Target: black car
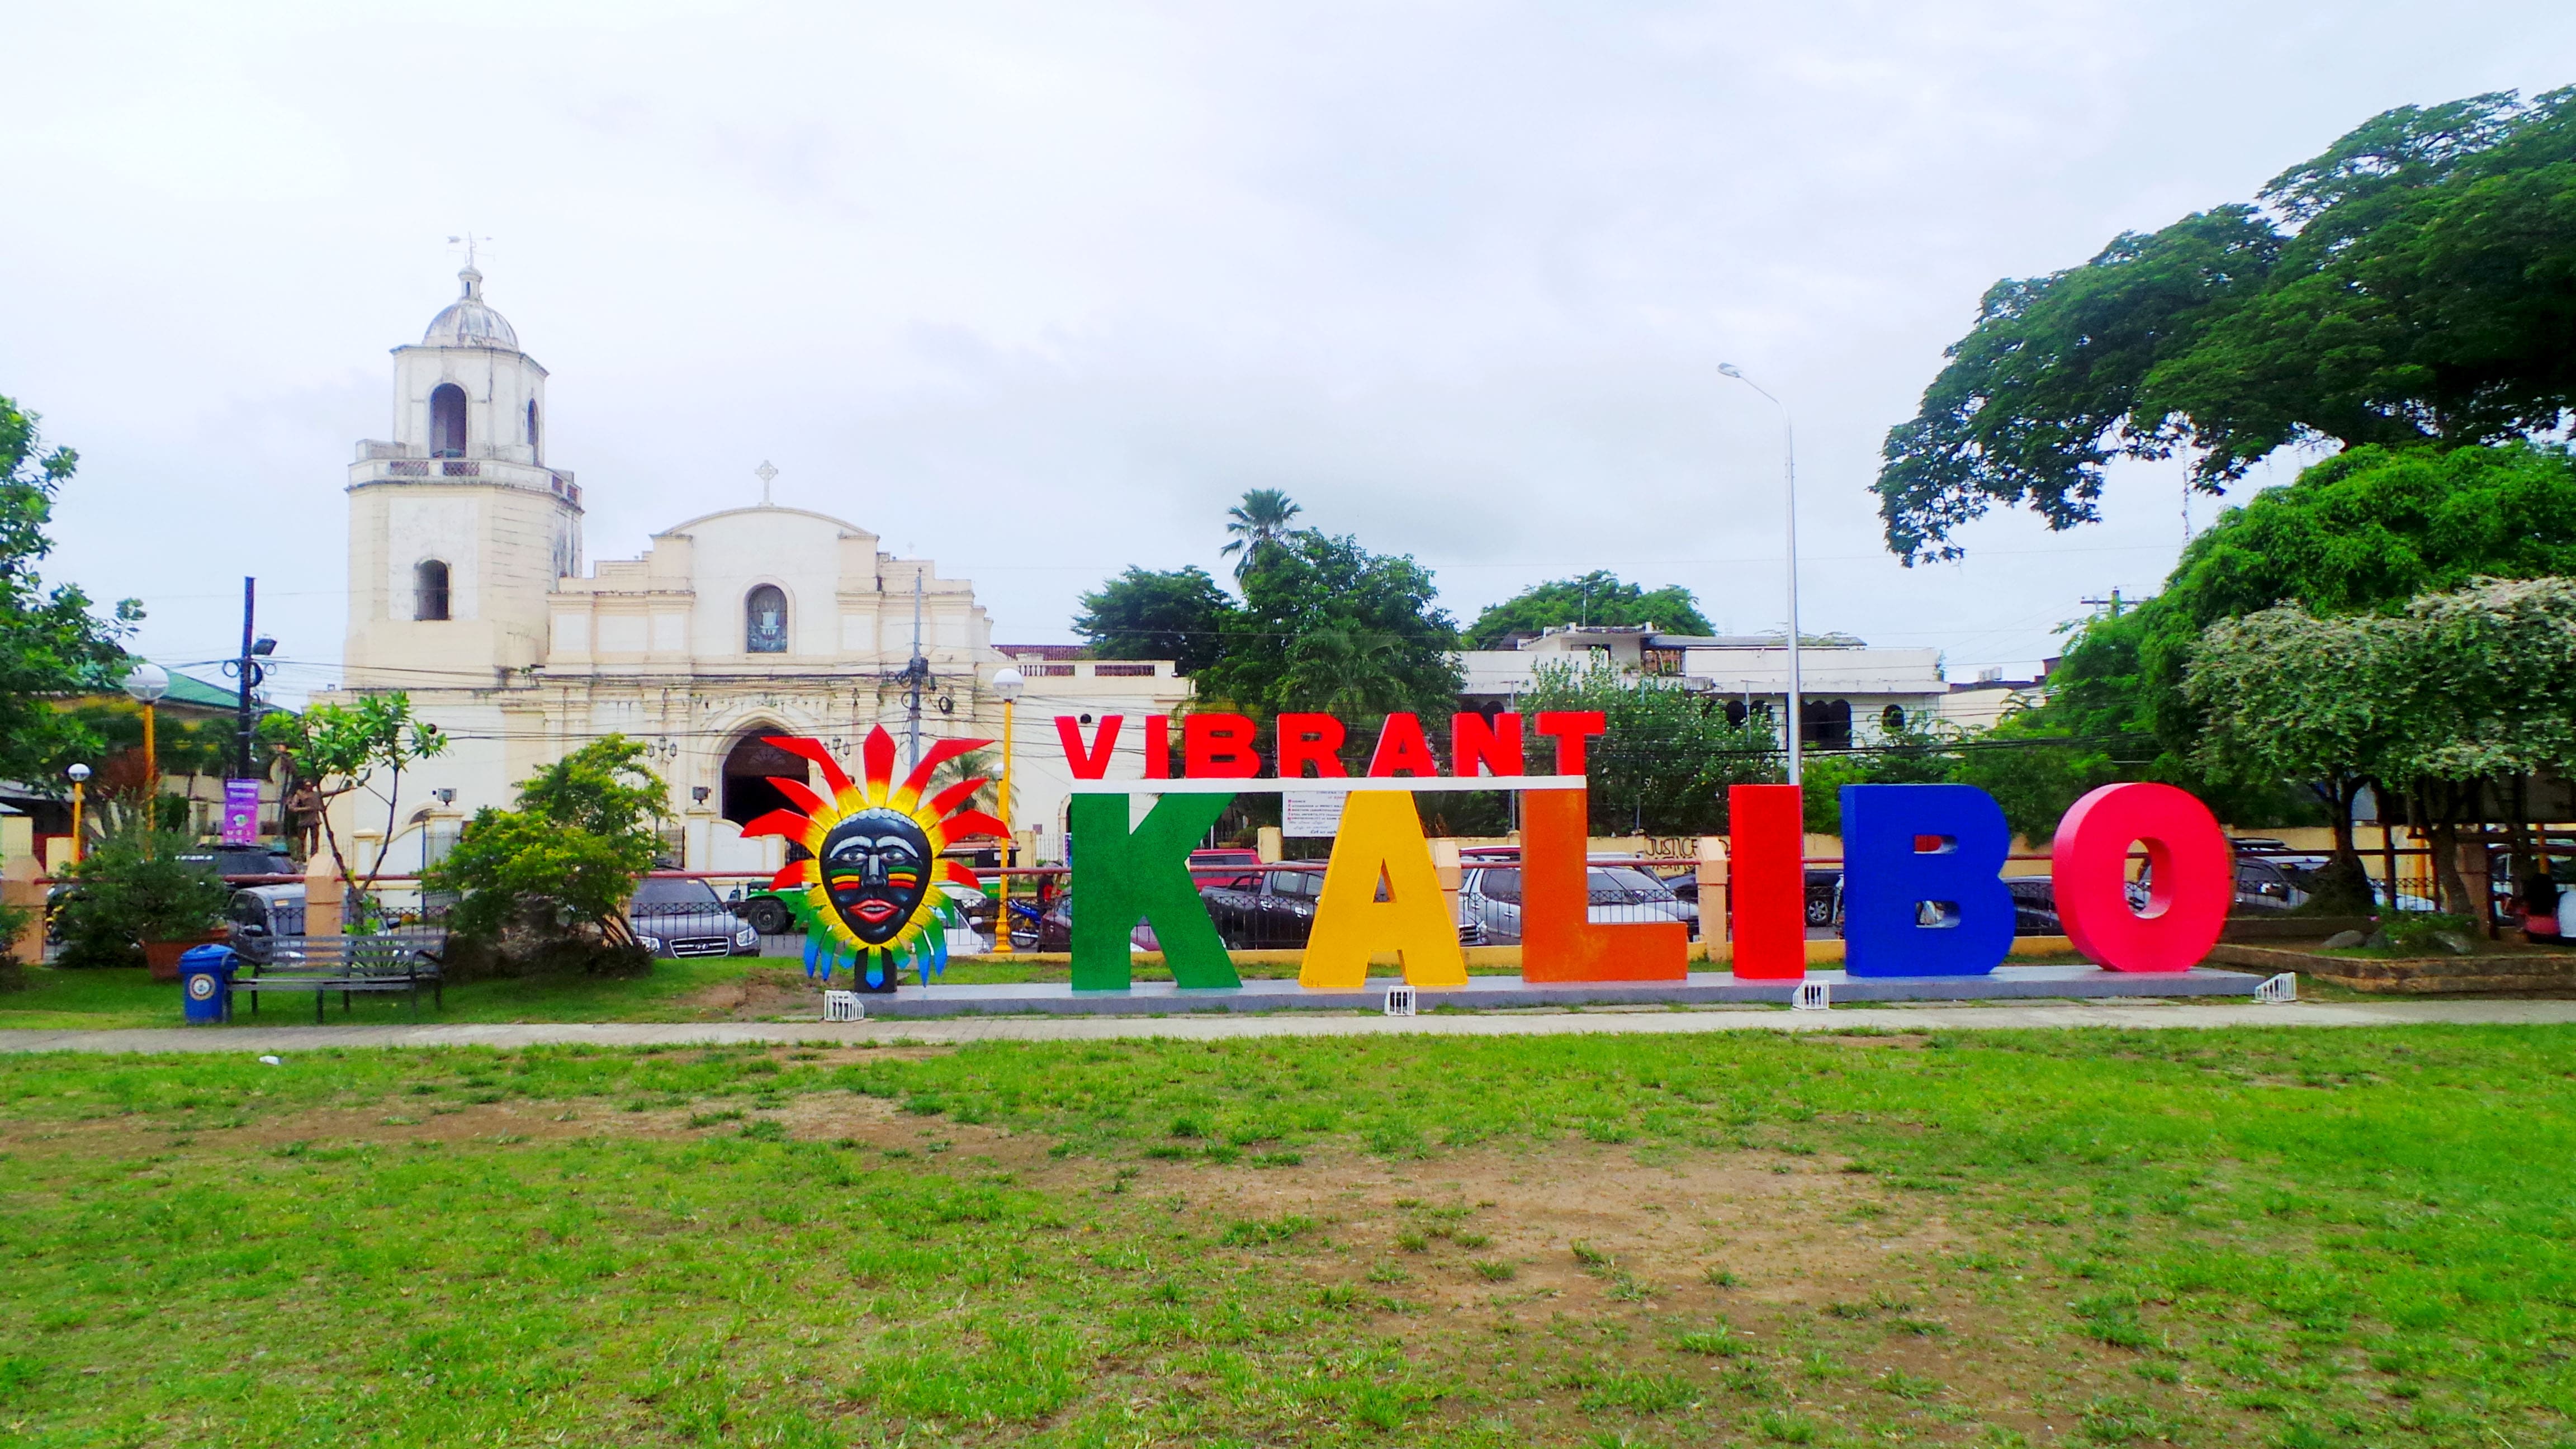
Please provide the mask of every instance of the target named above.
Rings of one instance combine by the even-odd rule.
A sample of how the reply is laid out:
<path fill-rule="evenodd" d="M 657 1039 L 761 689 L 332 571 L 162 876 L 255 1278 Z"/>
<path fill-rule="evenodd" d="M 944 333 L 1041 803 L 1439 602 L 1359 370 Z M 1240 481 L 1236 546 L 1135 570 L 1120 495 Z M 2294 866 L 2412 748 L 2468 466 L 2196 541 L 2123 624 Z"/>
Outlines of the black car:
<path fill-rule="evenodd" d="M 1804 920 L 1808 927 L 1834 926 L 1841 918 L 1842 871 L 1829 867 L 1807 867 L 1804 872 Z M 1698 877 L 1694 873 L 1669 878 L 1664 883 L 1674 897 L 1684 904 L 1695 938 L 1707 939 L 1704 928 L 1707 917 L 1701 910 Z"/>
<path fill-rule="evenodd" d="M 2015 902 L 2015 935 L 2065 935 L 2063 923 L 2055 908 L 2052 876 L 2007 877 L 2004 883 Z"/>
<path fill-rule="evenodd" d="M 1264 870 L 1249 886 L 1239 889 L 1210 885 L 1199 892 L 1227 949 L 1300 949 L 1307 945 L 1323 883 L 1323 872 L 1317 868 Z M 1479 945 L 1485 940 L 1481 924 L 1471 919 L 1459 926 L 1461 945 Z"/>
<path fill-rule="evenodd" d="M 301 876 L 304 869 L 287 853 L 258 847 L 238 846 L 218 846 L 182 853 L 178 858 L 183 861 L 210 866 L 218 875 L 228 879 L 246 876 Z"/>

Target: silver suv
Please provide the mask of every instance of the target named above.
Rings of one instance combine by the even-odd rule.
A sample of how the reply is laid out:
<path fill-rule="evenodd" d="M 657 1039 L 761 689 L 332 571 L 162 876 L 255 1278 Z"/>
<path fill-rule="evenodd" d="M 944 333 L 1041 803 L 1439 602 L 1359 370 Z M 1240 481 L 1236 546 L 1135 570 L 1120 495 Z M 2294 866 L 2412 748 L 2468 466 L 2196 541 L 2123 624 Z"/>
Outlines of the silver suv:
<path fill-rule="evenodd" d="M 1598 923 L 1669 920 L 1689 924 L 1690 912 L 1664 881 L 1638 866 L 1614 864 L 1587 867 L 1588 920 Z M 1481 928 L 1483 945 L 1518 944 L 1522 939 L 1520 865 L 1469 865 L 1463 875 L 1459 898 L 1461 922 Z"/>

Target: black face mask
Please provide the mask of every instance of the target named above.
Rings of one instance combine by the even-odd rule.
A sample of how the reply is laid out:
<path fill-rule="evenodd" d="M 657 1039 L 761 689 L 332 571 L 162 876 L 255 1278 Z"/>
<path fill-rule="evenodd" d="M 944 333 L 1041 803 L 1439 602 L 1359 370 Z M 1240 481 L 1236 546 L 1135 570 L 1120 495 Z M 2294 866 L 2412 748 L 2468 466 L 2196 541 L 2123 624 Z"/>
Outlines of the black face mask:
<path fill-rule="evenodd" d="M 926 833 L 909 816 L 885 809 L 869 809 L 841 823 L 828 834 L 820 857 L 823 880 L 837 914 L 860 941 L 870 946 L 886 946 L 904 926 L 930 890 L 934 858 Z"/>

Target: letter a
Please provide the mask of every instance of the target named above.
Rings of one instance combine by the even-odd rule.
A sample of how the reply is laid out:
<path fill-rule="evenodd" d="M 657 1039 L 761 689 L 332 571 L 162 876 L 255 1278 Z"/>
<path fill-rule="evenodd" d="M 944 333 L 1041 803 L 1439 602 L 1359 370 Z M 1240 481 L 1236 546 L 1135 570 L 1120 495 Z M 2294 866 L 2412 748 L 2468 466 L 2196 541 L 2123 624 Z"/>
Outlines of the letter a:
<path fill-rule="evenodd" d="M 1206 834 L 1234 797 L 1226 794 L 1166 794 L 1131 833 L 1128 794 L 1084 794 L 1070 800 L 1072 859 L 1071 987 L 1075 990 L 1127 990 L 1131 984 L 1129 936 L 1140 920 L 1151 920 L 1176 985 L 1185 989 L 1239 987 L 1241 982 L 1187 870 L 1188 853 Z"/>
<path fill-rule="evenodd" d="M 1411 793 L 1390 791 L 1353 792 L 1346 800 L 1300 973 L 1299 984 L 1307 989 L 1363 989 L 1371 956 L 1388 950 L 1398 954 L 1406 982 L 1420 989 L 1460 989 L 1469 984 L 1456 921 L 1439 882 Z M 1387 899 L 1376 899 L 1382 880 Z"/>

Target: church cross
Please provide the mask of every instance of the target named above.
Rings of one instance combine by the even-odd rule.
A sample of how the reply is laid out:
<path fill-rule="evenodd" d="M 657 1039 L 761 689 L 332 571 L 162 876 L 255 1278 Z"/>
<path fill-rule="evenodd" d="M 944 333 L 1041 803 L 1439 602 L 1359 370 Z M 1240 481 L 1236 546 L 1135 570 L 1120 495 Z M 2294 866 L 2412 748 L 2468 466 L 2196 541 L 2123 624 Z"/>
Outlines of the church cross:
<path fill-rule="evenodd" d="M 779 471 L 769 462 L 765 460 L 754 472 L 763 485 L 762 507 L 771 506 L 771 484 Z"/>

